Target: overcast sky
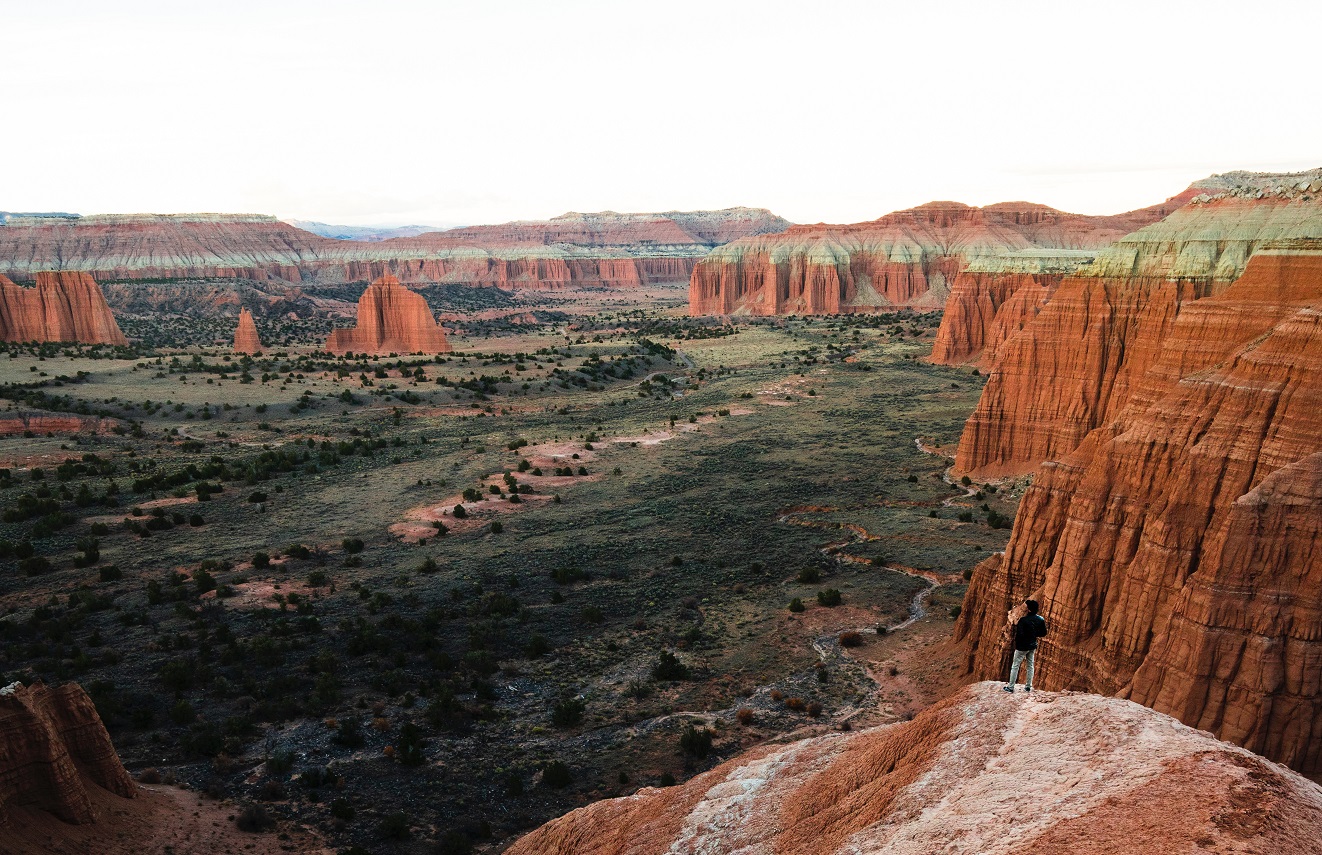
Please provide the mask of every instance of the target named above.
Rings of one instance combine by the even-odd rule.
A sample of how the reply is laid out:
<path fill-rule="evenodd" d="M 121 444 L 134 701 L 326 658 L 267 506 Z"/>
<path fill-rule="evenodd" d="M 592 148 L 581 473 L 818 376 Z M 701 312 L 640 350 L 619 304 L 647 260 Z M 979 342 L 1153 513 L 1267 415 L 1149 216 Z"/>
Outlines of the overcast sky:
<path fill-rule="evenodd" d="M 7 120 L 0 141 L 0 209 L 105 212 L 249 211 L 346 224 L 463 224 L 549 217 L 569 210 L 650 211 L 748 206 L 767 207 L 796 222 L 855 222 L 938 198 L 979 204 L 1023 198 L 1082 213 L 1112 213 L 1156 203 L 1206 174 L 1236 169 L 1287 170 L 1322 166 L 1322 119 L 1316 39 L 1322 28 L 1322 4 L 1314 2 L 907 2 L 637 2 L 410 2 L 406 0 L 215 2 L 0 0 L 4 50 L 0 100 Z"/>

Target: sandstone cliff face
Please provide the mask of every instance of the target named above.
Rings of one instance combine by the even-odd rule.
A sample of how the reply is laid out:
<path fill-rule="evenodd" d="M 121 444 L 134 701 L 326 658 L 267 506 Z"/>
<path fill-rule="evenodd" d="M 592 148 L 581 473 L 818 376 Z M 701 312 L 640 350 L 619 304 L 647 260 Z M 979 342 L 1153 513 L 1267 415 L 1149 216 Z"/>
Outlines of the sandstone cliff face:
<path fill-rule="evenodd" d="M 359 301 L 357 325 L 354 329 L 333 330 L 326 343 L 326 351 L 337 354 L 351 352 L 378 355 L 393 353 L 443 353 L 451 350 L 444 332 L 436 323 L 423 297 L 407 289 L 394 276 L 384 276 L 372 282 Z"/>
<path fill-rule="evenodd" d="M 1131 698 L 1307 772 L 1322 771 L 1322 519 L 1322 265 L 1322 241 L 1259 249 L 1236 282 L 1219 295 L 1185 303 L 1177 318 L 1179 283 L 1164 283 L 1124 342 L 1133 361 L 1151 367 L 1125 381 L 1124 405 L 1106 424 L 1089 432 L 1072 453 L 1042 466 L 1022 502 L 1007 551 L 976 568 L 956 633 L 969 644 L 969 669 L 984 679 L 1004 675 L 1006 611 L 1031 596 L 1041 601 L 1052 631 L 1038 650 L 1038 681 L 1044 688 L 1084 689 Z M 1094 343 L 1076 337 L 1071 349 L 1087 351 Z"/>
<path fill-rule="evenodd" d="M 89 783 L 128 799 L 134 797 L 138 789 L 124 769 L 90 699 L 76 683 L 52 689 L 39 684 L 28 687 L 15 683 L 0 691 L 0 827 L 7 821 L 9 807 L 35 805 L 70 823 L 87 823 L 96 821 L 88 791 Z"/>
<path fill-rule="evenodd" d="M 246 308 L 241 308 L 235 335 L 234 348 L 235 353 L 250 354 L 262 353 L 263 347 L 251 312 Z"/>
<path fill-rule="evenodd" d="M 906 723 L 755 749 L 675 788 L 645 789 L 630 797 L 599 802 L 550 822 L 513 844 L 511 855 L 642 855 L 646 853 L 752 853 L 890 855 L 946 853 L 1073 855 L 1200 851 L 1239 852 L 1247 835 L 1257 851 L 1322 852 L 1322 788 L 1281 767 L 1128 701 L 1091 695 L 1038 693 L 1011 697 L 987 683 L 971 686 Z"/>
<path fill-rule="evenodd" d="M 23 288 L 0 275 L 0 340 L 12 342 L 47 341 L 126 345 L 128 341 L 120 330 L 97 283 L 89 275 L 69 272 L 38 272 L 35 287 Z"/>
<path fill-rule="evenodd" d="M 394 276 L 405 282 L 448 282 L 516 288 L 623 287 L 687 281 L 695 262 L 716 245 L 744 236 L 782 230 L 789 223 L 762 209 L 734 208 L 721 211 L 669 212 L 663 214 L 573 213 L 547 220 L 463 228 L 371 242 L 328 239 L 265 216 L 206 214 L 160 215 L 107 215 L 76 218 L 17 218 L 0 228 L 0 274 L 27 281 L 40 269 L 76 270 L 115 280 L 210 278 L 333 284 Z"/>
<path fill-rule="evenodd" d="M 1091 263 L 1097 253 L 1084 250 L 1035 250 L 977 259 L 960 272 L 954 281 L 930 359 L 937 364 L 954 365 L 972 362 L 985 369 L 994 364 L 1000 346 L 1034 318 L 1054 293 L 1064 277 Z"/>
<path fill-rule="evenodd" d="M 1034 248 L 1087 249 L 1102 246 L 1167 214 L 1181 202 L 1173 199 L 1167 204 L 1111 217 L 1090 217 L 1063 213 L 1041 205 L 1019 202 L 975 208 L 953 202 L 934 202 L 910 210 L 895 212 L 872 222 L 843 226 L 822 225 L 793 227 L 781 234 L 741 239 L 713 251 L 696 266 L 690 284 L 690 315 L 731 314 L 763 315 L 873 312 L 896 306 L 942 307 L 955 277 L 971 260 Z"/>
<path fill-rule="evenodd" d="M 1161 342 L 1186 304 L 1216 294 L 1240 275 L 1253 251 L 1275 240 L 1322 238 L 1322 170 L 1282 176 L 1235 173 L 1201 181 L 1187 192 L 1199 191 L 1192 201 L 1161 222 L 1145 227 L 1099 252 L 1094 263 L 1063 279 L 1037 314 L 998 348 L 987 386 L 962 435 L 955 470 L 980 478 L 1026 474 L 1043 461 L 1060 458 L 1076 448 L 1088 432 L 1114 418 L 1127 403 L 1133 383 L 1154 363 Z"/>

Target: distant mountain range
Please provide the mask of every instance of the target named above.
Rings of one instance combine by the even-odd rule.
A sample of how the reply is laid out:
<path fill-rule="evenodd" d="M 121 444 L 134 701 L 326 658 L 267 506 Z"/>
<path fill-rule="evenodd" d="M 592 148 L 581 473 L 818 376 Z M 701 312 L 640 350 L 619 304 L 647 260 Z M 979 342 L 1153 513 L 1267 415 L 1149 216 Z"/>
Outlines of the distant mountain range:
<path fill-rule="evenodd" d="M 306 231 L 325 237 L 335 239 L 373 242 L 402 237 L 411 237 L 426 233 L 444 231 L 455 226 L 408 225 L 396 227 L 340 225 L 294 219 L 288 219 L 288 223 Z"/>

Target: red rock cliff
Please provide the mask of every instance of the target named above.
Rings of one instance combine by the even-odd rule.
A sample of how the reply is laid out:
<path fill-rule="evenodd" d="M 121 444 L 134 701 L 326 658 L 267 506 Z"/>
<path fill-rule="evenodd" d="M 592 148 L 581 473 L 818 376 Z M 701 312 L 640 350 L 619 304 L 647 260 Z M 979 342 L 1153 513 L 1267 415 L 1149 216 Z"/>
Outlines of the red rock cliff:
<path fill-rule="evenodd" d="M 133 798 L 138 790 L 124 769 L 90 699 L 76 683 L 51 689 L 39 684 L 27 688 L 17 683 L 0 690 L 0 827 L 7 821 L 9 807 L 34 805 L 52 813 L 67 822 L 80 824 L 96 821 L 86 787 L 94 785 L 126 798 Z"/>
<path fill-rule="evenodd" d="M 1110 217 L 1091 217 L 1066 213 L 1022 201 L 975 208 L 953 202 L 934 202 L 910 210 L 895 212 L 872 222 L 843 226 L 826 225 L 796 226 L 780 234 L 740 239 L 715 250 L 697 265 L 690 281 L 690 315 L 735 314 L 763 315 L 873 312 L 896 306 L 942 307 L 957 274 L 973 259 L 1036 248 L 1086 249 L 1104 246 L 1142 225 L 1158 220 L 1172 209 L 1164 205 Z"/>
<path fill-rule="evenodd" d="M 1092 265 L 1064 278 L 1045 307 L 999 348 L 984 393 L 961 438 L 955 469 L 978 478 L 1025 474 L 1042 462 L 1069 454 L 1090 430 L 1114 418 L 1127 403 L 1132 385 L 1154 362 L 1160 343 L 1185 304 L 1221 291 L 1242 272 L 1252 251 L 1272 240 L 1322 237 L 1322 170 L 1285 176 L 1238 173 L 1214 177 L 1195 186 L 1221 191 L 1202 195 L 1161 222 L 1135 232 L 1100 252 Z"/>
<path fill-rule="evenodd" d="M 983 369 L 993 365 L 1000 346 L 1033 319 L 1054 293 L 1064 277 L 1091 262 L 1095 255 L 1093 251 L 1063 250 L 1034 250 L 974 260 L 955 278 L 930 359 L 937 364 L 955 365 L 973 362 Z"/>
<path fill-rule="evenodd" d="M 37 272 L 35 287 L 23 288 L 0 275 L 0 340 L 12 342 L 47 341 L 95 344 L 129 344 L 117 324 L 97 283 L 86 273 L 61 272 Z"/>
<path fill-rule="evenodd" d="M 1101 692 L 1130 698 L 1307 772 L 1322 771 L 1322 489 L 1322 274 L 1322 242 L 1295 242 L 1258 250 L 1238 279 L 1221 294 L 1179 305 L 1180 284 L 1164 281 L 1124 341 L 1134 363 L 1149 366 L 1128 379 L 1119 413 L 1084 437 L 1073 452 L 1042 466 L 1022 502 L 1007 551 L 977 567 L 956 631 L 969 644 L 969 669 L 985 679 L 1004 675 L 1006 612 L 1030 596 L 1040 600 L 1051 629 L 1037 655 L 1040 686 Z M 1063 350 L 1089 351 L 1092 338 L 1052 338 Z"/>
<path fill-rule="evenodd" d="M 541 826 L 506 850 L 513 855 L 642 855 L 646 853 L 766 853 L 770 855 L 928 855 L 936 852 L 975 855 L 1120 855 L 1169 851 L 1238 851 L 1247 833 L 1259 851 L 1322 852 L 1316 830 L 1322 826 L 1322 788 L 1288 770 L 1133 703 L 1094 695 L 1037 693 L 1008 698 L 994 683 L 971 686 L 906 723 L 756 748 L 678 787 L 643 789 L 633 796 L 598 802 Z"/>
<path fill-rule="evenodd" d="M 371 283 L 359 300 L 357 326 L 353 329 L 333 330 L 326 343 L 326 350 L 338 354 L 352 352 L 379 355 L 391 353 L 443 353 L 451 350 L 444 332 L 436 323 L 423 297 L 407 289 L 394 276 L 384 276 Z"/>
<path fill-rule="evenodd" d="M 16 218 L 0 229 L 0 274 L 27 281 L 39 270 L 53 268 L 84 271 L 104 279 L 227 278 L 334 284 L 393 275 L 406 282 L 448 282 L 517 288 L 620 287 L 687 281 L 695 262 L 716 245 L 744 236 L 782 230 L 788 222 L 762 209 L 734 208 L 720 211 L 670 212 L 658 214 L 572 213 L 547 220 L 476 226 L 372 242 L 328 239 L 261 215 L 190 214 L 172 215 L 101 215 L 78 218 Z"/>
<path fill-rule="evenodd" d="M 254 354 L 262 352 L 263 348 L 251 312 L 246 308 L 241 308 L 235 335 L 234 348 L 235 353 Z"/>

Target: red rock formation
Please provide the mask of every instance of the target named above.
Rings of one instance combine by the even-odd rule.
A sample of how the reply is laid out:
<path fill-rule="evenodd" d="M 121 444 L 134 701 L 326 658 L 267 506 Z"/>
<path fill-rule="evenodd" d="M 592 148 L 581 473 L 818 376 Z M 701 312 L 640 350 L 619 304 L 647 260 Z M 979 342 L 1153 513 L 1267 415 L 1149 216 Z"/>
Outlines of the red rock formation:
<path fill-rule="evenodd" d="M 1151 300 L 1125 342 L 1132 363 L 1152 366 L 1140 375 L 1131 370 L 1119 414 L 1088 434 L 1071 454 L 1042 466 L 1022 502 L 1007 551 L 977 567 L 956 632 L 969 645 L 969 668 L 982 678 L 1002 675 L 1006 651 L 1002 635 L 1008 609 L 1030 596 L 1040 599 L 1052 630 L 1039 649 L 1038 672 L 1042 687 L 1080 689 L 1129 697 L 1301 770 L 1322 772 L 1322 551 L 1322 370 L 1322 243 L 1292 243 L 1253 254 L 1243 275 L 1221 294 L 1185 304 L 1176 318 L 1175 284 Z M 1075 337 L 1071 349 L 1087 351 L 1094 343 Z"/>
<path fill-rule="evenodd" d="M 548 220 L 471 227 L 371 242 L 327 239 L 260 215 L 109 215 L 74 218 L 15 218 L 0 229 L 0 272 L 21 280 L 30 279 L 35 271 L 54 267 L 90 272 L 104 279 L 221 278 L 336 284 L 393 275 L 405 282 L 450 282 L 515 288 L 620 287 L 687 281 L 695 262 L 717 244 L 740 237 L 783 229 L 789 223 L 761 209 L 735 208 L 721 211 L 650 214 L 568 214 Z"/>
<path fill-rule="evenodd" d="M 890 214 L 872 222 L 843 226 L 825 225 L 795 226 L 780 234 L 739 239 L 712 252 L 697 265 L 690 281 L 690 315 L 735 314 L 765 315 L 873 312 L 896 306 L 942 307 L 955 276 L 972 260 L 1032 248 L 1087 249 L 1104 246 L 1138 227 L 1157 221 L 1183 202 L 1179 197 L 1161 205 L 1111 217 L 1093 217 L 1063 213 L 1039 204 L 1016 202 L 975 208 L 953 202 L 937 202 Z"/>
<path fill-rule="evenodd" d="M 1113 419 L 1126 405 L 1133 383 L 1155 362 L 1159 344 L 1185 304 L 1223 291 L 1243 270 L 1249 256 L 1268 241 L 1322 237 L 1322 170 L 1283 176 L 1234 173 L 1201 181 L 1190 190 L 1219 191 L 1214 195 L 1202 194 L 1161 222 L 1140 230 L 1100 252 L 1093 264 L 1064 279 L 1041 311 L 1000 347 L 984 393 L 961 438 L 955 469 L 981 479 L 1025 474 L 1044 461 L 1062 457 L 1074 449 L 1090 430 Z"/>
<path fill-rule="evenodd" d="M 1239 851 L 1249 835 L 1256 851 L 1321 852 L 1322 788 L 1288 770 L 1128 701 L 1091 695 L 1038 693 L 1008 697 L 996 683 L 971 686 L 906 723 L 756 748 L 678 787 L 643 789 L 633 796 L 598 802 L 550 822 L 516 842 L 507 852 L 513 855 L 639 855 L 664 852 L 901 855 L 944 853 L 1071 855 L 1145 855 L 1154 851 Z"/>
<path fill-rule="evenodd" d="M 38 272 L 35 287 L 25 289 L 0 275 L 0 340 L 11 342 L 47 341 L 126 345 L 128 341 L 120 330 L 97 283 L 88 274 L 67 272 Z"/>
<path fill-rule="evenodd" d="M 243 354 L 256 354 L 262 352 L 263 347 L 251 312 L 246 308 L 241 308 L 235 335 L 234 352 Z"/>
<path fill-rule="evenodd" d="M 0 436 L 9 436 L 23 434 L 29 431 L 40 436 L 49 433 L 69 434 L 86 433 L 105 433 L 122 424 L 119 420 L 107 417 L 74 415 L 70 414 L 33 411 L 23 411 L 15 413 L 0 413 Z"/>
<path fill-rule="evenodd" d="M 973 362 L 983 369 L 993 365 L 1000 346 L 1033 319 L 1054 293 L 1064 276 L 1091 262 L 1096 253 L 1086 251 L 1040 250 L 974 260 L 957 276 L 948 299 L 930 359 L 936 364 L 954 365 Z"/>
<path fill-rule="evenodd" d="M 384 276 L 371 283 L 359 301 L 357 326 L 353 329 L 338 329 L 331 332 L 325 349 L 336 354 L 351 352 L 378 355 L 393 353 L 443 353 L 451 350 L 444 332 L 436 323 L 423 297 L 407 289 L 394 276 Z"/>
<path fill-rule="evenodd" d="M 0 690 L 0 827 L 7 821 L 9 808 L 33 804 L 71 823 L 88 823 L 96 820 L 87 788 L 92 784 L 125 798 L 134 798 L 137 788 L 124 769 L 90 699 L 76 683 L 52 689 L 39 684 L 29 687 L 16 683 Z"/>

